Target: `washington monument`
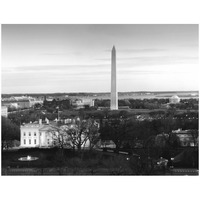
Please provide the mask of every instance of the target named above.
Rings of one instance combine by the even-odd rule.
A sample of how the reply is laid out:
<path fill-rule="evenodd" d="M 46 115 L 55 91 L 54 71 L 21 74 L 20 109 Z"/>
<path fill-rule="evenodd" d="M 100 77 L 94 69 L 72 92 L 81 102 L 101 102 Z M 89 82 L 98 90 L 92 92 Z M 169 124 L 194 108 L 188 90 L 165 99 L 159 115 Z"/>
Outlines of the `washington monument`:
<path fill-rule="evenodd" d="M 116 69 L 116 53 L 115 46 L 113 46 L 111 54 L 111 104 L 110 109 L 113 110 L 118 110 L 118 100 L 117 85 L 117 79 L 116 74 L 117 76 Z"/>

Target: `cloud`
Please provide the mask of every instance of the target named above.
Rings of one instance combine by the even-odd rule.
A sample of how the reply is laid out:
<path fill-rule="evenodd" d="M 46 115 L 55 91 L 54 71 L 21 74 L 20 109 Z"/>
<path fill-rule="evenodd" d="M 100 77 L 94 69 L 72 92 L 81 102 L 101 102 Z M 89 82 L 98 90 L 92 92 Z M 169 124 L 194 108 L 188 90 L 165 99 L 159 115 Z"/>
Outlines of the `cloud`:
<path fill-rule="evenodd" d="M 119 52 L 130 53 L 146 53 L 149 52 L 147 53 L 152 52 L 160 52 L 167 51 L 167 49 L 155 48 L 144 48 L 142 49 L 126 49 L 118 50 Z"/>
<path fill-rule="evenodd" d="M 43 53 L 38 55 L 45 56 L 65 56 L 69 54 L 67 53 Z"/>
<path fill-rule="evenodd" d="M 131 64 L 136 64 L 141 66 L 142 65 L 146 66 L 147 65 L 161 65 L 174 64 L 181 63 L 198 64 L 198 57 L 194 56 L 133 56 L 129 57 L 117 57 L 117 62 L 124 61 L 128 61 L 133 63 Z M 106 61 L 110 61 L 110 58 L 101 58 L 99 59 L 96 60 Z"/>
<path fill-rule="evenodd" d="M 143 48 L 139 49 L 117 49 L 117 52 L 130 53 L 146 53 L 157 52 L 161 52 L 168 51 L 167 49 L 157 48 Z M 110 52 L 112 51 L 109 49 L 104 50 L 107 52 L 109 51 Z"/>
<path fill-rule="evenodd" d="M 94 65 L 89 64 L 91 65 L 43 65 L 27 66 L 19 66 L 12 69 L 14 69 L 19 72 L 26 72 L 30 71 L 34 72 L 45 71 L 49 72 L 50 71 L 59 71 L 64 72 L 70 70 L 68 69 L 73 70 L 81 70 L 81 69 L 85 70 L 94 68 L 96 69 L 108 66 L 109 65 L 104 64 Z"/>
<path fill-rule="evenodd" d="M 74 55 L 78 56 L 82 55 L 82 52 L 78 51 L 72 51 L 74 52 L 69 52 L 63 53 L 63 52 L 49 53 L 42 53 L 38 55 L 45 56 L 59 56 Z"/>

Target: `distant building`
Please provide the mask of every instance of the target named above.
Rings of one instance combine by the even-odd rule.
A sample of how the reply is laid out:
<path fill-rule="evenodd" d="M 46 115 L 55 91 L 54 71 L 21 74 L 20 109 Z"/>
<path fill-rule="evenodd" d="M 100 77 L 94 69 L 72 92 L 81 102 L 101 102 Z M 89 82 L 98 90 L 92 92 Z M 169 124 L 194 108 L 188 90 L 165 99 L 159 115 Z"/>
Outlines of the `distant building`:
<path fill-rule="evenodd" d="M 173 95 L 169 100 L 170 105 L 171 104 L 175 104 L 180 103 L 180 99 L 177 95 Z"/>
<path fill-rule="evenodd" d="M 67 95 L 62 95 L 60 96 L 54 96 L 54 98 L 55 100 L 60 101 L 64 100 L 69 99 L 69 96 Z"/>
<path fill-rule="evenodd" d="M 111 107 L 106 107 L 98 106 L 97 110 L 109 110 L 110 108 Z"/>
<path fill-rule="evenodd" d="M 25 100 L 21 100 L 17 102 L 19 108 L 30 108 L 31 107 L 31 103 L 29 99 L 23 99 Z"/>
<path fill-rule="evenodd" d="M 7 106 L 1 106 L 1 116 L 6 117 L 7 119 L 8 114 L 8 110 Z"/>
<path fill-rule="evenodd" d="M 84 98 L 86 99 L 78 99 L 72 100 L 72 106 L 73 106 L 77 109 L 85 108 L 86 106 L 91 107 L 95 106 L 94 105 L 94 100 L 92 99 L 88 99 Z"/>
<path fill-rule="evenodd" d="M 22 96 L 23 97 L 12 97 L 5 99 L 2 100 L 2 105 L 6 106 L 10 108 L 20 109 L 29 108 L 33 106 L 38 103 L 38 104 L 42 104 L 43 102 L 43 100 L 39 98 L 26 97 Z"/>
<path fill-rule="evenodd" d="M 115 143 L 111 140 L 101 140 L 100 144 L 101 142 L 100 147 L 103 148 L 111 148 L 115 149 L 116 147 Z"/>
<path fill-rule="evenodd" d="M 18 103 L 11 101 L 13 102 L 9 101 L 2 101 L 2 103 L 1 101 L 2 105 L 7 107 L 8 108 L 13 108 L 17 109 L 18 107 Z"/>
<path fill-rule="evenodd" d="M 128 106 L 119 106 L 118 109 L 121 110 L 126 110 L 131 108 Z"/>
<path fill-rule="evenodd" d="M 54 98 L 52 97 L 46 97 L 45 100 L 48 101 L 53 101 Z"/>
<path fill-rule="evenodd" d="M 174 130 L 173 129 L 172 134 L 176 135 L 177 139 L 177 141 L 180 145 L 181 146 L 198 146 L 198 133 L 197 135 L 198 131 L 196 130 L 187 130 L 177 129 L 179 130 Z"/>
<path fill-rule="evenodd" d="M 20 100 L 16 101 L 18 100 L 6 101 L 2 101 L 2 105 L 5 106 L 12 108 L 17 108 L 15 109 L 19 108 L 23 108 L 21 109 L 26 108 L 32 107 L 31 106 L 31 104 L 29 99 L 22 99 Z"/>
<path fill-rule="evenodd" d="M 36 104 L 41 104 L 42 105 L 43 104 L 43 100 L 41 99 L 33 98 L 29 100 L 30 102 L 30 107 L 34 106 Z"/>

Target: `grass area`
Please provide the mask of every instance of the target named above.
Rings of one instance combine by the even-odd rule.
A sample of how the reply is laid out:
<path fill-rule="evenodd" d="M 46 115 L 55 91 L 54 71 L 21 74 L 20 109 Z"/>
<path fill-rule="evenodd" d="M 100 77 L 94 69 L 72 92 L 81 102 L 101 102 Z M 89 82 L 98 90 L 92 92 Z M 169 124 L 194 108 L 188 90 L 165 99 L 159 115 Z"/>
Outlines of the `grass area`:
<path fill-rule="evenodd" d="M 24 174 L 23 169 L 28 169 L 32 170 L 34 169 L 39 171 L 45 169 L 57 170 L 59 174 L 63 173 L 63 170 L 68 171 L 66 175 L 72 174 L 76 174 L 83 175 L 88 173 L 93 174 L 97 173 L 101 175 L 135 175 L 142 172 L 138 172 L 143 168 L 139 167 L 138 158 L 133 156 L 128 159 L 129 155 L 120 155 L 112 153 L 103 152 L 95 151 L 83 151 L 79 152 L 65 149 L 63 154 L 57 149 L 21 149 L 17 151 L 4 151 L 2 154 L 2 167 L 4 171 L 7 169 L 16 170 L 14 169 L 22 170 L 22 175 Z M 18 158 L 27 156 L 28 155 L 35 157 L 35 156 L 40 159 L 33 161 L 19 161 Z"/>
<path fill-rule="evenodd" d="M 113 155 L 108 154 L 96 151 L 84 151 L 80 152 L 74 151 L 67 149 L 65 149 L 63 154 L 59 149 L 41 149 L 33 148 L 31 149 L 21 149 L 14 151 L 3 151 L 2 154 L 2 167 L 8 167 L 6 166 L 15 167 L 58 167 L 62 165 L 63 166 L 74 167 L 90 167 L 98 165 L 101 166 L 104 161 L 106 162 L 110 159 L 113 159 Z M 18 159 L 21 157 L 25 157 L 28 155 L 33 157 L 37 157 L 40 159 L 33 161 L 19 161 Z"/>
<path fill-rule="evenodd" d="M 95 175 L 95 173 L 98 175 L 154 175 L 158 175 L 167 172 L 162 170 L 164 169 L 155 167 L 155 162 L 160 156 L 151 157 L 154 155 L 150 151 L 151 159 L 147 157 L 147 149 L 138 149 L 134 151 L 136 153 L 140 155 L 140 158 L 136 156 L 125 155 L 121 155 L 114 153 L 94 151 L 85 150 L 80 152 L 67 149 L 63 152 L 58 149 L 43 149 L 33 148 L 31 149 L 21 149 L 14 151 L 2 151 L 2 173 L 7 175 L 6 169 L 10 168 L 10 172 L 13 170 L 20 170 L 14 173 L 14 175 L 23 175 L 32 173 L 36 175 L 44 174 L 48 175 Z M 33 161 L 19 161 L 18 159 L 21 157 L 25 157 L 29 155 L 33 157 L 37 157 L 40 159 Z M 172 157 L 183 151 L 183 149 L 175 149 L 170 153 Z M 190 160 L 191 154 L 186 154 L 185 158 Z M 195 151 L 192 149 L 187 149 L 190 151 Z M 199 160 L 198 159 L 195 155 L 195 160 Z M 37 170 L 34 173 L 33 170 Z"/>

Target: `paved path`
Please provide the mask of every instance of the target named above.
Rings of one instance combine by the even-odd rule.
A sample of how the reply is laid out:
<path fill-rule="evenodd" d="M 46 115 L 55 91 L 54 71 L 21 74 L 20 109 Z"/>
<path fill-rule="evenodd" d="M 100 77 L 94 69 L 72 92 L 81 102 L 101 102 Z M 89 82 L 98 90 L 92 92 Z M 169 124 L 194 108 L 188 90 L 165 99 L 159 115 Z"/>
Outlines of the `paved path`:
<path fill-rule="evenodd" d="M 199 170 L 197 169 L 183 168 L 175 168 L 171 170 L 171 175 L 199 175 Z"/>

